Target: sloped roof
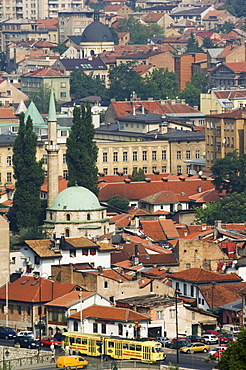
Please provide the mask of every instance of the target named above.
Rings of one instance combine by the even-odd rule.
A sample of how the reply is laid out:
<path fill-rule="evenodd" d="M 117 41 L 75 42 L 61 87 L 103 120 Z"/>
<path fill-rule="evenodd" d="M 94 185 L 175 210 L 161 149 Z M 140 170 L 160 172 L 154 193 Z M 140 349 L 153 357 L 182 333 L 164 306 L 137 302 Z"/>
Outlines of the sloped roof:
<path fill-rule="evenodd" d="M 218 99 L 232 99 L 230 100 L 241 98 L 246 98 L 246 88 L 245 90 L 241 89 L 243 90 L 222 90 L 220 91 L 214 90 L 213 93 Z"/>
<path fill-rule="evenodd" d="M 141 223 L 141 228 L 144 234 L 151 238 L 152 240 L 157 241 L 162 240 L 166 240 L 166 236 L 163 230 L 159 221 L 159 220 L 146 221 L 142 220 Z"/>
<path fill-rule="evenodd" d="M 188 281 L 193 282 L 197 284 L 206 283 L 204 282 L 211 283 L 212 281 L 217 282 L 235 282 L 239 282 L 243 280 L 235 273 L 225 274 L 219 274 L 219 273 L 206 270 L 199 268 L 192 268 L 190 269 L 184 270 L 176 273 L 170 274 L 168 275 L 171 279 Z"/>
<path fill-rule="evenodd" d="M 193 195 L 189 197 L 189 198 L 197 203 L 203 203 L 217 201 L 220 199 L 220 196 L 218 192 L 214 189 L 209 189 L 209 190 L 199 193 Z"/>
<path fill-rule="evenodd" d="M 10 108 L 0 108 L 0 120 L 5 119 L 14 119 L 18 120 L 18 118 Z"/>
<path fill-rule="evenodd" d="M 244 62 L 236 62 L 228 63 L 226 62 L 222 64 L 226 66 L 229 68 L 233 71 L 237 73 L 242 72 L 246 72 L 246 61 Z"/>
<path fill-rule="evenodd" d="M 34 126 L 35 125 L 41 125 L 41 126 L 45 125 L 45 123 L 35 104 L 32 100 L 28 107 L 25 113 L 25 123 L 29 115 L 31 118 Z"/>
<path fill-rule="evenodd" d="M 178 202 L 178 198 L 175 195 L 171 190 L 167 191 L 162 191 L 158 193 L 154 194 L 151 195 L 141 199 L 139 200 L 152 204 L 163 204 L 176 203 Z"/>
<path fill-rule="evenodd" d="M 246 287 L 246 282 L 237 283 L 225 284 L 213 284 L 202 286 L 199 287 L 200 290 L 204 298 L 210 307 L 219 307 L 224 305 L 230 303 L 234 302 L 240 299 L 242 299 L 241 290 L 243 291 Z"/>
<path fill-rule="evenodd" d="M 42 68 L 44 69 L 40 69 L 23 74 L 22 77 L 60 77 L 60 76 L 64 77 L 68 77 L 69 76 L 64 76 L 64 74 L 59 71 L 56 70 L 51 68 Z M 34 57 L 33 59 L 35 59 Z"/>
<path fill-rule="evenodd" d="M 75 289 L 78 286 L 75 284 L 71 284 L 53 281 L 48 279 L 40 278 L 36 279 L 32 276 L 22 276 L 17 280 L 9 284 L 8 289 L 8 299 L 11 301 L 18 301 L 34 303 L 43 302 L 47 302 L 55 298 L 57 298 Z M 6 299 L 6 289 L 5 285 L 0 288 L 0 299 Z M 40 280 L 41 282 L 41 292 L 40 289 Z"/>
<path fill-rule="evenodd" d="M 179 238 L 179 234 L 173 221 L 174 220 L 168 219 L 166 220 L 160 220 L 160 223 L 163 229 L 168 240 L 170 239 L 174 239 Z"/>
<path fill-rule="evenodd" d="M 109 268 L 110 269 L 102 269 L 101 271 L 94 269 L 96 270 L 87 271 L 87 273 L 98 275 L 100 275 L 104 277 L 109 279 L 116 280 L 128 281 L 128 279 L 127 279 L 117 271 L 113 269 Z"/>
<path fill-rule="evenodd" d="M 166 255 L 162 254 L 163 255 L 155 254 L 150 254 L 147 256 L 140 256 L 139 258 L 141 263 L 145 266 L 152 266 L 150 265 L 163 266 L 177 265 L 179 264 L 174 254 L 171 253 Z"/>
<path fill-rule="evenodd" d="M 236 45 L 229 45 L 227 46 L 226 46 L 222 52 L 217 56 L 220 57 L 226 57 L 230 55 L 232 53 L 239 49 L 242 46 Z"/>
<path fill-rule="evenodd" d="M 163 13 L 148 13 L 146 16 L 142 17 L 142 19 L 143 21 L 148 23 L 149 22 L 156 22 L 160 20 L 164 15 Z"/>
<path fill-rule="evenodd" d="M 207 117 L 224 118 L 228 118 L 239 119 L 246 118 L 246 109 L 244 108 L 238 108 L 240 109 L 235 109 L 230 112 L 215 114 L 207 115 Z"/>
<path fill-rule="evenodd" d="M 97 293 L 93 292 L 89 292 L 83 291 L 74 290 L 76 291 L 72 291 L 53 300 L 52 300 L 44 305 L 49 306 L 64 307 L 68 308 L 80 301 L 81 299 L 85 300 L 87 298 Z M 81 293 L 81 297 L 80 299 L 80 295 Z"/>
<path fill-rule="evenodd" d="M 139 321 L 144 321 L 149 320 L 149 317 L 142 314 L 138 313 L 135 311 L 123 308 L 114 307 L 100 306 L 94 305 L 87 308 L 82 311 L 82 316 L 84 319 L 87 318 L 100 319 L 112 321 L 130 322 Z M 71 318 L 80 320 L 80 312 L 78 312 L 71 316 L 69 317 Z"/>
<path fill-rule="evenodd" d="M 65 59 L 60 59 L 59 62 L 63 65 L 66 70 L 71 71 L 75 69 L 92 70 L 106 70 L 107 68 L 105 64 L 102 60 L 102 59 L 98 57 L 95 57 L 91 59 L 92 60 L 85 58 L 79 59 L 73 58 L 75 59 L 63 58 Z"/>
<path fill-rule="evenodd" d="M 110 5 L 106 5 L 102 10 L 106 12 L 115 12 L 113 11 L 117 12 L 118 10 L 122 8 L 123 4 L 108 4 Z"/>
<path fill-rule="evenodd" d="M 208 12 L 203 18 L 203 20 L 209 20 L 212 16 L 213 18 L 216 17 L 217 19 L 227 11 L 224 10 L 212 10 Z"/>

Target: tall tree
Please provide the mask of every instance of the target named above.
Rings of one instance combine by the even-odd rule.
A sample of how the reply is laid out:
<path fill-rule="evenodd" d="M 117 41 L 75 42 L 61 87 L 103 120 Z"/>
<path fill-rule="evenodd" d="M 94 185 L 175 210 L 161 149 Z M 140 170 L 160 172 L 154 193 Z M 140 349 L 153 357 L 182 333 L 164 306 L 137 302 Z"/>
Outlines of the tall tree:
<path fill-rule="evenodd" d="M 188 40 L 186 52 L 188 53 L 191 52 L 199 52 L 203 53 L 204 51 L 201 46 L 200 48 L 198 42 L 195 38 L 194 34 L 192 33 L 191 32 L 190 37 Z"/>
<path fill-rule="evenodd" d="M 232 341 L 226 351 L 224 352 L 222 357 L 217 367 L 221 370 L 245 370 L 246 368 L 246 329 L 244 328 L 239 333 L 237 341 Z"/>
<path fill-rule="evenodd" d="M 13 205 L 9 213 L 9 218 L 12 230 L 17 232 L 24 228 L 33 228 L 38 226 L 41 210 L 40 188 L 44 180 L 44 171 L 42 168 L 42 161 L 36 161 L 36 152 L 37 136 L 33 131 L 33 123 L 29 115 L 25 123 L 24 114 L 20 114 L 20 120 L 19 131 L 14 144 L 13 153 L 13 159 L 14 177 L 16 180 L 14 197 L 13 201 Z"/>
<path fill-rule="evenodd" d="M 92 123 L 92 117 L 90 103 L 87 102 L 79 107 L 75 107 L 73 113 L 73 123 L 67 143 L 67 150 L 66 154 L 68 169 L 68 177 L 69 181 L 68 186 L 76 186 L 74 185 L 82 186 L 87 188 L 97 195 L 99 191 L 97 183 L 97 177 L 98 171 L 96 166 L 98 149 L 94 140 L 95 129 Z"/>
<path fill-rule="evenodd" d="M 239 156 L 238 151 L 227 153 L 225 157 L 217 159 L 215 163 L 211 168 L 214 178 L 213 183 L 216 189 L 220 192 L 224 190 L 229 194 L 234 192 L 241 193 L 246 191 L 246 154 Z"/>
<path fill-rule="evenodd" d="M 106 94 L 106 90 L 104 82 L 101 80 L 99 76 L 88 75 L 82 70 L 74 70 L 71 74 L 70 83 L 70 87 L 71 95 L 76 99 L 84 98 L 93 95 L 99 96 L 103 98 Z"/>
<path fill-rule="evenodd" d="M 29 104 L 32 100 L 36 106 L 38 110 L 41 114 L 47 114 L 49 109 L 50 89 L 51 91 L 50 87 L 45 84 L 44 85 L 32 92 L 28 93 L 29 98 L 28 102 Z"/>
<path fill-rule="evenodd" d="M 142 88 L 141 97 L 144 98 L 152 97 L 155 99 L 164 99 L 168 96 L 170 98 L 175 98 L 179 93 L 177 77 L 175 73 L 171 72 L 166 69 L 164 71 L 161 69 L 156 69 L 144 79 L 144 85 Z"/>

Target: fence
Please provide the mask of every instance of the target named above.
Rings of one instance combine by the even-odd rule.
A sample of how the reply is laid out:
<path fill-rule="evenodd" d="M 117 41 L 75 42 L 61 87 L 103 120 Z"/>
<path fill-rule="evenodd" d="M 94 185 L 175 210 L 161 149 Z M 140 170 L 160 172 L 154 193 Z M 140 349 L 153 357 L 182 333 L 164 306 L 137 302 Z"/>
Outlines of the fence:
<path fill-rule="evenodd" d="M 46 363 L 50 361 L 50 358 L 51 356 L 49 352 L 47 355 L 38 355 L 30 357 L 19 358 L 9 359 L 10 360 L 6 359 L 4 361 L 0 361 L 0 365 L 2 369 L 7 370 L 11 370 L 15 368 L 16 367 L 20 367 L 28 365 L 33 365 L 41 363 Z"/>

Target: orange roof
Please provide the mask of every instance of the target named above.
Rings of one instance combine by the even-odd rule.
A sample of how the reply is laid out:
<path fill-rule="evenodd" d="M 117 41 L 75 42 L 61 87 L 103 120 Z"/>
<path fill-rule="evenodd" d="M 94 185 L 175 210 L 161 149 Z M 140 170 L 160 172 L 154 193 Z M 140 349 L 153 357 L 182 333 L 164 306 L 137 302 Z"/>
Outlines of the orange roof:
<path fill-rule="evenodd" d="M 226 46 L 222 52 L 217 56 L 219 57 L 226 57 L 232 53 L 240 48 L 240 46 L 238 45 L 230 45 Z"/>
<path fill-rule="evenodd" d="M 93 292 L 90 292 L 74 290 L 47 303 L 44 305 L 49 306 L 65 307 L 67 308 L 75 304 L 81 300 L 82 298 L 83 300 L 97 293 Z M 80 295 L 81 293 L 81 297 L 80 299 Z"/>
<path fill-rule="evenodd" d="M 57 29 L 58 27 L 58 18 L 53 17 L 55 18 L 44 19 L 40 19 L 37 21 L 38 25 L 39 30 L 40 29 L 42 28 L 51 29 Z"/>
<path fill-rule="evenodd" d="M 190 269 L 184 270 L 176 273 L 170 274 L 169 275 L 170 279 L 175 279 L 189 281 L 198 283 L 202 283 L 207 282 L 211 283 L 212 281 L 217 282 L 223 282 L 229 281 L 234 282 L 232 281 L 239 282 L 243 280 L 235 273 L 226 274 L 222 274 L 198 268 L 192 268 Z"/>
<path fill-rule="evenodd" d="M 140 74 L 141 75 L 148 72 L 149 70 L 153 68 L 153 66 L 151 65 L 140 64 L 134 68 L 134 71 Z"/>
<path fill-rule="evenodd" d="M 44 69 L 40 69 L 33 71 L 29 72 L 23 75 L 23 76 L 28 77 L 42 76 L 44 77 L 46 76 L 51 77 L 55 77 L 64 76 L 64 74 L 57 70 L 50 68 L 42 68 Z"/>
<path fill-rule="evenodd" d="M 204 286 L 200 286 L 199 288 L 206 301 L 211 308 L 212 306 L 217 307 L 225 305 L 229 303 L 237 301 L 242 299 L 241 291 L 243 291 L 246 287 L 246 282 L 238 282 L 240 283 L 222 284 L 217 284 L 212 285 L 212 284 Z"/>
<path fill-rule="evenodd" d="M 193 195 L 189 197 L 189 198 L 197 203 L 203 203 L 217 201 L 220 199 L 219 193 L 214 189 L 209 189 L 209 190 L 196 194 Z"/>
<path fill-rule="evenodd" d="M 94 305 L 87 308 L 82 311 L 82 317 L 85 318 L 101 319 L 105 320 L 114 321 L 130 322 L 139 321 L 149 321 L 149 317 L 131 310 L 123 308 L 114 307 L 100 306 Z M 71 316 L 69 318 L 81 320 L 80 319 L 80 312 L 78 312 Z"/>
<path fill-rule="evenodd" d="M 175 239 L 179 238 L 179 234 L 177 230 L 173 221 L 174 220 L 169 219 L 167 220 L 160 220 L 160 223 L 163 229 L 168 240 L 171 239 Z"/>
<path fill-rule="evenodd" d="M 13 110 L 12 110 L 9 108 L 0 108 L 0 119 L 16 119 L 16 120 L 18 119 L 16 115 L 14 114 Z"/>
<path fill-rule="evenodd" d="M 113 11 L 117 12 L 123 5 L 124 4 L 108 4 L 110 5 L 106 5 L 103 9 L 103 11 L 108 12 L 115 12 Z"/>
<path fill-rule="evenodd" d="M 17 280 L 9 284 L 8 291 L 8 297 L 10 301 L 18 301 L 34 303 L 43 302 L 47 302 L 55 298 L 57 298 L 75 289 L 77 286 L 76 284 L 72 284 L 53 281 L 48 279 L 40 278 L 36 279 L 32 276 L 22 276 Z M 6 289 L 5 285 L 0 288 L 0 299 L 6 299 Z M 41 293 L 40 290 L 40 280 L 41 282 Z"/>
<path fill-rule="evenodd" d="M 215 16 L 218 20 L 219 17 L 225 13 L 225 10 L 211 10 L 213 11 L 209 11 L 203 18 L 203 20 L 208 20 L 212 17 L 214 18 Z"/>
<path fill-rule="evenodd" d="M 143 21 L 148 23 L 149 22 L 156 22 L 160 20 L 164 15 L 163 13 L 150 13 L 148 14 L 142 18 Z"/>
<path fill-rule="evenodd" d="M 159 220 L 146 221 L 142 220 L 141 220 L 141 228 L 144 234 L 146 235 L 155 241 L 161 240 L 165 240 L 167 239 L 159 221 Z"/>
<path fill-rule="evenodd" d="M 246 62 L 236 62 L 232 63 L 224 63 L 222 64 L 226 66 L 232 70 L 237 73 L 238 72 L 245 72 L 246 70 Z"/>
<path fill-rule="evenodd" d="M 58 176 L 58 191 L 59 193 L 67 188 L 68 180 L 64 179 L 62 176 Z M 41 187 L 41 191 L 46 192 L 48 191 L 48 179 L 49 178 L 45 177 L 43 185 Z"/>
<path fill-rule="evenodd" d="M 114 280 L 120 280 L 125 281 L 129 280 L 125 278 L 125 277 L 115 270 L 111 269 L 102 269 L 101 271 L 97 270 L 86 271 L 88 272 L 87 273 L 95 274 L 96 275 L 100 275 L 106 278 Z"/>

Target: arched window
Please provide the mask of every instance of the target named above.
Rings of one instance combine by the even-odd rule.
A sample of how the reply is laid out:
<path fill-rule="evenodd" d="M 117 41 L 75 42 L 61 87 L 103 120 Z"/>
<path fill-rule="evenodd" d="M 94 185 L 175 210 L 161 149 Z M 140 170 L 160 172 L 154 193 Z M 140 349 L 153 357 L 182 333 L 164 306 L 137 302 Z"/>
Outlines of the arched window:
<path fill-rule="evenodd" d="M 65 237 L 69 237 L 70 235 L 70 230 L 69 229 L 65 229 Z"/>
<path fill-rule="evenodd" d="M 90 214 L 87 214 L 87 220 L 90 220 L 91 218 Z"/>
<path fill-rule="evenodd" d="M 90 53 L 91 56 L 95 55 L 95 51 L 93 50 L 91 50 Z"/>
<path fill-rule="evenodd" d="M 69 213 L 68 215 L 67 213 L 66 218 L 67 219 L 65 220 L 70 221 L 71 218 Z"/>
<path fill-rule="evenodd" d="M 79 322 L 75 321 L 73 323 L 73 329 L 74 331 L 78 331 L 78 323 Z"/>
<path fill-rule="evenodd" d="M 120 322 L 118 325 L 118 335 L 123 335 L 123 326 Z"/>

